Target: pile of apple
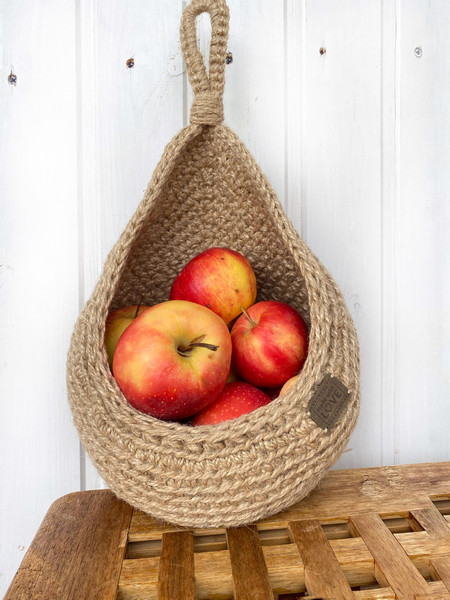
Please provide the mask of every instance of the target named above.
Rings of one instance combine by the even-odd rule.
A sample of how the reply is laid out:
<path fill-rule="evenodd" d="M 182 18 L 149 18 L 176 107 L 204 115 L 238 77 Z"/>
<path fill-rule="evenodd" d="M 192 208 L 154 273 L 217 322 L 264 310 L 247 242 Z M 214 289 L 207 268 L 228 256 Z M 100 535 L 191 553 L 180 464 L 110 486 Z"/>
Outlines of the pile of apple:
<path fill-rule="evenodd" d="M 193 425 L 215 424 L 250 412 L 270 402 L 294 384 L 307 356 L 308 346 L 308 331 L 302 316 L 290 305 L 277 301 L 255 302 L 257 288 L 255 275 L 248 260 L 238 252 L 225 248 L 211 248 L 194 257 L 183 269 L 173 283 L 169 300 L 152 306 L 130 306 L 114 311 L 106 321 L 105 344 L 113 374 L 126 400 L 138 410 L 164 420 L 180 421 Z"/>

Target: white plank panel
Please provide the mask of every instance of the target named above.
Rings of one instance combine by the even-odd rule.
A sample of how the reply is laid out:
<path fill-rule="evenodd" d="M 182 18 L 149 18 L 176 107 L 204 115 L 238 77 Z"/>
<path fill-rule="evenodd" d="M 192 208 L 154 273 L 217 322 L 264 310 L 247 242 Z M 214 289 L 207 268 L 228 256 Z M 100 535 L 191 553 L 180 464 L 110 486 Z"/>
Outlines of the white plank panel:
<path fill-rule="evenodd" d="M 0 190 L 0 263 L 0 458 L 1 484 L 0 507 L 0 597 L 4 593 L 47 509 L 54 500 L 79 486 L 79 444 L 66 398 L 65 379 L 65 362 L 72 326 L 78 311 L 78 247 L 77 230 L 75 28 L 74 3 L 64 0 L 41 2 L 24 1 L 20 3 L 4 2 L 0 5 Z M 17 79 L 15 87 L 7 83 L 12 64 Z"/>
<path fill-rule="evenodd" d="M 300 234 L 306 241 L 306 208 L 303 171 L 303 159 L 304 141 L 303 136 L 305 127 L 304 120 L 305 113 L 304 109 L 306 42 L 306 0 L 285 0 L 284 11 L 284 27 L 285 97 L 285 188 L 284 207 L 289 217 Z"/>
<path fill-rule="evenodd" d="M 395 438 L 398 463 L 449 459 L 450 454 L 450 438 L 447 431 L 450 418 L 449 390 L 450 386 L 450 292 L 449 275 L 450 253 L 450 107 L 450 4 L 445 0 L 410 0 L 401 4 L 401 47 L 399 166 L 399 195 L 397 221 L 397 267 L 396 294 L 398 299 L 396 373 L 396 429 Z"/>
<path fill-rule="evenodd" d="M 227 82 L 224 96 L 226 121 L 236 132 L 251 151 L 276 192 L 281 202 L 285 200 L 285 160 L 285 98 L 284 19 L 283 3 L 266 0 L 244 3 L 238 0 L 228 0 L 230 11 L 230 30 L 228 46 L 233 55 L 234 60 L 227 70 Z"/>
<path fill-rule="evenodd" d="M 144 191 L 165 146 L 183 125 L 183 88 L 182 65 L 179 43 L 179 30 L 182 6 L 181 0 L 157 1 L 136 0 L 110 3 L 94 0 L 88 0 L 80 4 L 79 25 L 79 41 L 80 159 L 80 200 L 82 208 L 82 243 L 83 247 L 82 302 L 87 300 L 100 273 L 104 260 L 142 198 Z M 97 488 L 103 485 L 90 461 L 86 459 L 83 485 L 88 489 Z M 126 62 L 133 58 L 134 66 L 130 69 Z"/>
<path fill-rule="evenodd" d="M 379 3 L 354 0 L 338 4 L 331 0 L 318 0 L 307 4 L 304 66 L 303 143 L 303 195 L 306 241 L 329 270 L 342 290 L 357 327 L 361 348 L 362 376 L 362 403 L 360 419 L 349 445 L 352 450 L 344 454 L 336 466 L 348 468 L 359 465 L 377 465 L 381 459 L 381 317 L 381 284 L 382 280 L 380 243 L 381 235 L 380 129 L 381 111 L 380 85 L 381 53 L 381 12 Z"/>
<path fill-rule="evenodd" d="M 380 406 L 382 416 L 381 465 L 390 465 L 395 463 L 395 368 L 397 300 L 396 295 L 396 237 L 398 189 L 398 160 L 397 145 L 399 133 L 399 84 L 400 62 L 399 49 L 400 37 L 397 0 L 383 0 L 381 5 L 382 15 L 381 97 L 382 107 L 381 132 L 381 169 L 382 201 L 381 205 L 382 215 L 382 231 L 380 240 L 382 261 L 382 345 L 381 349 L 382 359 L 382 380 Z"/>

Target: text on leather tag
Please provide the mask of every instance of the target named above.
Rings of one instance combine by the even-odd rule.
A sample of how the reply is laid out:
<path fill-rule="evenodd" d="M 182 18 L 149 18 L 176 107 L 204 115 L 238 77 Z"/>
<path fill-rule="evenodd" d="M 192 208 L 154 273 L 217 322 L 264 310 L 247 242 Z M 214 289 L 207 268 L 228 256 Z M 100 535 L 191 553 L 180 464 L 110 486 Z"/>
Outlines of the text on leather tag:
<path fill-rule="evenodd" d="M 327 374 L 319 385 L 310 401 L 308 406 L 309 416 L 323 429 L 331 429 L 336 423 L 340 415 L 347 404 L 350 398 L 349 392 L 345 385 L 338 379 Z"/>

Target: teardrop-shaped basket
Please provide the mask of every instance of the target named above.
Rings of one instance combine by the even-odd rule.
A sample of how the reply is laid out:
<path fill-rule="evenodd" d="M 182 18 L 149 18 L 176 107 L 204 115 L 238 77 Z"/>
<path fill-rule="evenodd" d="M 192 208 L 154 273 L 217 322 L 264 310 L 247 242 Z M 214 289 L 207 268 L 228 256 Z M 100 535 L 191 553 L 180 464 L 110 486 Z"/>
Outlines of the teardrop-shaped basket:
<path fill-rule="evenodd" d="M 188 125 L 168 143 L 138 208 L 105 261 L 103 273 L 77 321 L 68 354 L 67 373 L 69 400 L 77 429 L 85 447 L 103 479 L 118 497 L 159 519 L 189 527 L 227 527 L 246 524 L 278 512 L 306 496 L 343 452 L 357 419 L 359 408 L 359 360 L 357 336 L 342 296 L 333 279 L 297 234 L 268 182 L 248 150 L 223 122 L 223 95 L 229 15 L 225 0 L 194 0 L 183 12 L 181 31 L 182 50 L 195 96 Z M 254 412 L 218 425 L 193 428 L 179 423 L 162 421 L 139 412 L 127 403 L 109 369 L 104 343 L 105 321 L 111 310 L 140 302 L 149 305 L 168 300 L 171 284 L 184 265 L 199 252 L 214 246 L 229 247 L 242 253 L 251 263 L 258 281 L 258 300 L 273 299 L 289 303 L 299 311 L 310 326 L 309 353 L 296 385 L 286 394 Z M 209 79 L 196 40 L 196 16 L 209 11 L 212 25 Z"/>

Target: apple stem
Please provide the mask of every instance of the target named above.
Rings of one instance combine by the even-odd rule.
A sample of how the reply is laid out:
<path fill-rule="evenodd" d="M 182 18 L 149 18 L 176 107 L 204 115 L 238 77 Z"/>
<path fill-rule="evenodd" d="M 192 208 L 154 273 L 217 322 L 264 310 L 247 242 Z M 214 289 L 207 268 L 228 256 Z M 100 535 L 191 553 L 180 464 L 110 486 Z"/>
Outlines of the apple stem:
<path fill-rule="evenodd" d="M 213 351 L 218 351 L 216 350 L 220 347 L 219 346 L 211 344 L 205 343 L 194 343 L 190 345 L 190 348 L 197 347 L 203 347 L 209 349 Z"/>
<path fill-rule="evenodd" d="M 177 348 L 178 352 L 181 356 L 189 356 L 189 352 L 195 347 L 201 347 L 206 348 L 213 351 L 218 351 L 216 350 L 220 347 L 219 346 L 211 344 L 193 341 L 188 345 L 180 346 Z"/>
<path fill-rule="evenodd" d="M 241 307 L 241 309 L 243 313 L 249 321 L 253 326 L 257 326 L 257 323 L 251 318 L 247 312 L 244 307 Z"/>
<path fill-rule="evenodd" d="M 143 295 L 141 295 L 134 317 L 136 319 L 139 313 L 140 308 L 142 305 L 143 299 Z"/>

